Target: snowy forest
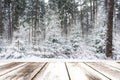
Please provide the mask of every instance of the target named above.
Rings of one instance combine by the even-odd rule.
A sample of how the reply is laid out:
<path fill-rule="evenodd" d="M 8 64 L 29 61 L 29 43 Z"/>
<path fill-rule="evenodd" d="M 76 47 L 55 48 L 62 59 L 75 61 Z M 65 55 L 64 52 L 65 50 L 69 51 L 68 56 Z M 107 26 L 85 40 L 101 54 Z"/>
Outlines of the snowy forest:
<path fill-rule="evenodd" d="M 0 0 L 0 59 L 29 59 L 33 58 L 40 59 L 44 58 L 51 59 L 51 58 L 56 59 L 70 59 L 91 60 L 120 60 L 120 0 Z"/>

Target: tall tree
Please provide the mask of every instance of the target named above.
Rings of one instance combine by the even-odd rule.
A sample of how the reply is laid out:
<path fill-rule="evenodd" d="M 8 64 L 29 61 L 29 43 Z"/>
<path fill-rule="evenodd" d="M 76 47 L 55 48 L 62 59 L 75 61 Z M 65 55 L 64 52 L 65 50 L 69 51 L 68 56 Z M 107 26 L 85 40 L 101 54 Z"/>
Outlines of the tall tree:
<path fill-rule="evenodd" d="M 34 28 L 35 32 L 34 30 L 34 34 L 35 46 L 37 43 L 36 44 L 37 35 L 38 23 L 39 19 L 38 21 L 38 14 L 39 6 L 38 8 L 39 2 L 39 0 L 36 0 L 36 4 L 35 11 L 36 9 L 35 16 L 35 21 Z"/>
<path fill-rule="evenodd" d="M 92 2 L 94 1 L 90 0 L 90 8 L 91 14 L 90 12 L 91 16 L 90 14 L 91 19 L 90 17 L 91 23 L 93 20 L 93 9 L 92 11 L 93 6 Z"/>
<path fill-rule="evenodd" d="M 40 25 L 39 23 L 40 27 L 40 28 L 42 35 L 41 33 L 42 37 L 42 40 L 45 40 L 45 35 L 46 37 L 45 33 L 46 35 L 45 30 L 45 23 L 44 19 L 45 15 L 45 2 L 46 1 L 42 0 L 38 3 L 40 3 L 39 8 L 39 13 L 40 11 L 39 16 L 40 19 L 39 20 Z"/>
<path fill-rule="evenodd" d="M 106 50 L 106 56 L 108 57 L 112 57 L 113 56 L 112 49 L 113 43 L 112 45 L 113 35 L 113 18 L 114 4 L 114 0 L 108 0 L 108 9 L 107 7 L 108 11 L 108 17 L 107 30 L 107 37 Z"/>
<path fill-rule="evenodd" d="M 11 0 L 6 0 L 7 5 L 8 9 L 8 18 L 9 22 L 8 29 L 8 35 L 9 43 L 13 42 L 12 41 L 12 32 L 13 34 L 12 30 L 12 26 L 11 23 L 12 25 L 11 20 Z"/>
<path fill-rule="evenodd" d="M 0 0 L 0 36 L 2 36 L 3 31 L 2 18 L 2 0 Z"/>
<path fill-rule="evenodd" d="M 76 24 L 74 23 L 75 21 L 75 14 L 76 14 L 78 10 L 77 6 L 79 5 L 74 1 L 76 0 L 58 0 L 58 8 L 60 16 L 61 22 L 61 27 L 63 35 L 65 35 L 67 37 L 69 31 L 67 30 L 70 28 L 71 24 Z M 69 27 L 68 25 L 69 23 Z"/>
<path fill-rule="evenodd" d="M 12 24 L 13 30 L 18 30 L 19 28 L 19 19 L 22 15 L 25 9 L 26 5 L 26 1 L 24 0 L 12 0 Z"/>

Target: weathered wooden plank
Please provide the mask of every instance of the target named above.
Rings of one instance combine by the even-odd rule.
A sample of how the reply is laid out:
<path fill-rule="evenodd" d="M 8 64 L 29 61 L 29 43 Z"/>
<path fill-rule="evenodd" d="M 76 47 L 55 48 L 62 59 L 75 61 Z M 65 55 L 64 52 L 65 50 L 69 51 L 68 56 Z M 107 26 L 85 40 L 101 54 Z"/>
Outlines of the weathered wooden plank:
<path fill-rule="evenodd" d="M 47 64 L 47 66 L 39 73 L 38 74 L 33 80 L 69 80 L 68 74 L 67 73 L 66 68 L 64 63 L 58 63 L 60 62 L 56 63 L 51 63 Z"/>
<path fill-rule="evenodd" d="M 53 63 L 34 63 L 36 62 L 32 63 L 18 63 L 20 62 L 16 63 L 15 62 L 13 63 L 8 64 L 1 66 L 0 67 L 0 80 L 110 80 L 108 79 L 116 80 L 120 80 L 119 74 L 120 76 L 120 71 L 119 66 L 120 64 L 113 62 L 108 62 L 104 63 L 100 62 L 95 63 L 90 62 L 82 63 L 58 63 L 60 62 L 56 63 L 55 62 Z"/>
<path fill-rule="evenodd" d="M 15 70 L 20 67 L 25 65 L 27 63 L 21 63 L 23 62 L 17 63 L 18 62 L 15 62 L 1 66 L 0 67 L 0 76 L 1 76 L 14 70 Z"/>
<path fill-rule="evenodd" d="M 6 62 L 2 61 L 4 62 L 0 62 L 0 67 L 8 64 L 14 63 L 16 62 Z"/>
<path fill-rule="evenodd" d="M 44 63 L 28 63 L 24 66 L 22 66 L 22 67 L 11 72 L 0 77 L 0 80 L 31 80 L 40 69 L 41 68 L 46 64 Z"/>
<path fill-rule="evenodd" d="M 115 68 L 120 69 L 120 64 L 116 62 L 105 62 L 107 63 L 103 63 L 101 64 L 111 66 Z"/>
<path fill-rule="evenodd" d="M 88 66 L 83 63 L 67 63 L 68 69 L 70 76 L 71 80 L 109 80 L 109 79 L 97 72 Z"/>
<path fill-rule="evenodd" d="M 113 80 L 120 80 L 120 70 L 110 66 L 103 65 L 102 62 L 99 62 L 95 63 L 85 63 L 92 68 L 93 68 L 105 76 Z"/>
<path fill-rule="evenodd" d="M 89 78 L 89 80 L 110 80 L 110 79 L 103 75 L 98 72 L 87 65 L 83 63 L 79 63 L 78 67 L 79 66 L 81 66 L 83 70 Z"/>
<path fill-rule="evenodd" d="M 0 66 L 0 71 L 4 70 L 9 69 L 18 65 L 23 64 L 22 62 L 17 63 L 19 62 L 14 62 L 12 63 L 11 63 Z"/>
<path fill-rule="evenodd" d="M 71 80 L 88 80 L 88 79 L 83 71 L 78 67 L 78 63 L 67 63 L 67 65 L 69 73 Z"/>

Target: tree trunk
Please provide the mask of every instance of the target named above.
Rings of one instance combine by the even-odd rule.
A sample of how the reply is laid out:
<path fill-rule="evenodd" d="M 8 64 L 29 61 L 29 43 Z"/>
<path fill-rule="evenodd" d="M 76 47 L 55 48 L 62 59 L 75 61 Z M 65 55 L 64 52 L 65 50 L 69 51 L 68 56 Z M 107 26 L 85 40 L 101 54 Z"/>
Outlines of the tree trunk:
<path fill-rule="evenodd" d="M 31 28 L 32 26 L 32 31 L 31 36 L 32 34 L 32 38 L 31 41 L 33 45 L 34 43 L 34 18 L 33 20 L 34 14 L 34 7 L 32 7 L 32 14 L 31 12 L 32 16 L 31 19 L 32 17 L 32 24 Z M 34 6 L 34 2 L 35 1 L 31 0 L 32 4 L 32 6 Z"/>
<path fill-rule="evenodd" d="M 91 14 L 90 12 L 91 16 L 90 15 L 91 19 L 90 17 L 91 23 L 93 20 L 93 13 L 92 6 L 93 8 L 92 1 L 93 0 L 90 0 L 90 8 Z"/>
<path fill-rule="evenodd" d="M 0 0 L 0 38 L 2 35 L 3 31 L 2 18 L 2 1 Z"/>
<path fill-rule="evenodd" d="M 96 10 L 95 7 L 96 9 L 95 5 L 96 6 L 95 0 L 93 0 L 93 25 L 95 24 L 95 16 L 96 12 L 95 14 Z M 95 26 L 93 26 L 93 27 L 94 27 Z"/>
<path fill-rule="evenodd" d="M 9 1 L 8 6 L 9 7 L 8 12 L 9 13 L 8 16 L 9 22 L 8 31 L 8 35 L 9 43 L 13 42 L 12 41 L 12 29 L 11 16 L 11 6 L 10 5 L 11 3 Z"/>
<path fill-rule="evenodd" d="M 105 8 L 107 11 L 108 5 L 108 0 L 105 0 Z"/>
<path fill-rule="evenodd" d="M 84 37 L 84 32 L 83 19 L 83 15 L 84 17 L 83 11 L 85 10 L 81 10 L 80 13 L 80 22 L 82 34 L 83 39 Z M 81 5 L 81 9 L 85 9 L 82 7 Z M 82 2 L 82 1 L 83 0 L 79 1 Z M 80 2 L 80 4 L 81 4 L 81 3 Z"/>
<path fill-rule="evenodd" d="M 95 17 L 97 18 L 98 6 L 98 1 L 96 0 L 96 5 L 95 14 L 96 12 Z"/>
<path fill-rule="evenodd" d="M 113 43 L 112 45 L 113 34 L 112 36 L 113 30 L 113 18 L 114 4 L 114 0 L 108 0 L 108 17 L 107 30 L 107 38 L 106 51 L 106 56 L 108 57 L 112 57 L 113 56 L 112 49 Z"/>
<path fill-rule="evenodd" d="M 38 0 L 36 0 L 36 11 L 35 18 L 35 22 L 34 31 L 35 29 L 34 34 L 34 42 L 36 46 L 37 43 L 37 39 L 36 41 L 37 37 L 37 33 L 38 21 Z"/>

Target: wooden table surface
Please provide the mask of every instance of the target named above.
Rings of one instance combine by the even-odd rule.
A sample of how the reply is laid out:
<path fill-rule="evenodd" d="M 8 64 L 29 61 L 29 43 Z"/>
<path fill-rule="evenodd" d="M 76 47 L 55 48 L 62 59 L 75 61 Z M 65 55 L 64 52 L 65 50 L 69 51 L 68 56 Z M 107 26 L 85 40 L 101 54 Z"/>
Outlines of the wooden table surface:
<path fill-rule="evenodd" d="M 120 63 L 114 62 L 105 62 L 107 63 L 101 62 L 78 62 L 74 63 L 70 62 L 66 63 L 58 62 L 49 62 L 51 63 L 43 62 L 15 62 L 11 63 L 0 65 L 0 80 L 120 80 Z"/>

